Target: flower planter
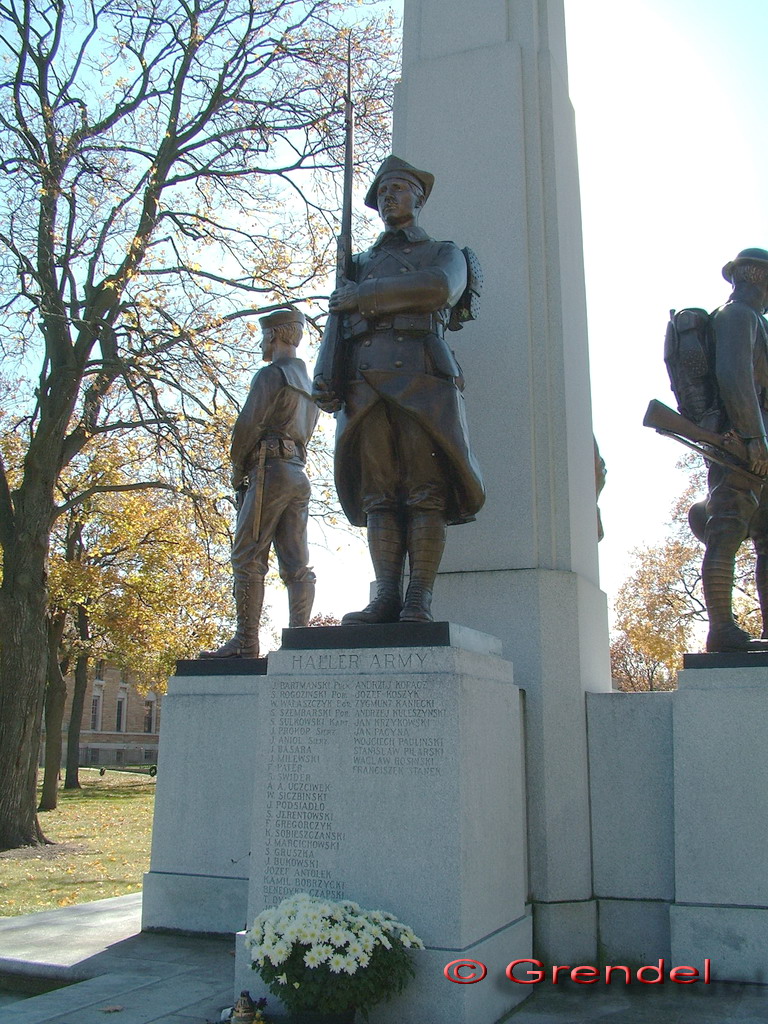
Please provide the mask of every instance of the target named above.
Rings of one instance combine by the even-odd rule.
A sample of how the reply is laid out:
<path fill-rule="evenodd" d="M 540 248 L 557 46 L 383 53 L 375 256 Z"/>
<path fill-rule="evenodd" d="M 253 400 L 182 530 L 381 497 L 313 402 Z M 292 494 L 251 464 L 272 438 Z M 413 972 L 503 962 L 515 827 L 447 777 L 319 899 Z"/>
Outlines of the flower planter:
<path fill-rule="evenodd" d="M 378 1003 L 400 993 L 415 972 L 409 956 L 410 950 L 424 948 L 422 942 L 410 928 L 385 911 L 364 909 L 352 901 L 333 901 L 298 893 L 284 899 L 278 906 L 262 910 L 245 936 L 245 946 L 251 950 L 253 965 L 271 992 L 281 1000 L 289 1014 L 290 1024 L 353 1024 L 357 1009 L 363 1014 Z M 311 1006 L 348 1007 L 343 1011 L 330 1014 L 300 1009 Z"/>

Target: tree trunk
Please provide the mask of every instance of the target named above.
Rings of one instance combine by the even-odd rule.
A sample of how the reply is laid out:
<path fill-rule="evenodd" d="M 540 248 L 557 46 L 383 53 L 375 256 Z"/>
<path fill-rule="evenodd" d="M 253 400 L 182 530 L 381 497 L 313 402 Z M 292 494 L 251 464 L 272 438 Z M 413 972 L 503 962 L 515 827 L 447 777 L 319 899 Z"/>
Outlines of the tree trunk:
<path fill-rule="evenodd" d="M 76 660 L 74 690 L 68 731 L 66 771 L 65 776 L 64 789 L 77 789 L 81 788 L 79 781 L 79 748 L 85 697 L 88 680 L 88 667 L 89 659 L 88 655 L 82 655 Z"/>
<path fill-rule="evenodd" d="M 44 772 L 41 796 L 38 811 L 48 811 L 56 809 L 62 754 L 62 728 L 66 696 L 66 684 L 59 660 L 59 651 L 65 625 L 66 617 L 65 613 L 58 612 L 49 620 L 48 639 L 48 676 L 45 697 L 45 724 L 46 728 L 45 743 Z"/>
<path fill-rule="evenodd" d="M 3 581 L 0 590 L 0 773 L 0 850 L 46 843 L 35 814 L 38 761 L 40 750 L 42 713 L 47 672 L 48 650 L 45 571 L 46 544 L 27 534 L 15 538 L 16 542 L 4 550 Z"/>

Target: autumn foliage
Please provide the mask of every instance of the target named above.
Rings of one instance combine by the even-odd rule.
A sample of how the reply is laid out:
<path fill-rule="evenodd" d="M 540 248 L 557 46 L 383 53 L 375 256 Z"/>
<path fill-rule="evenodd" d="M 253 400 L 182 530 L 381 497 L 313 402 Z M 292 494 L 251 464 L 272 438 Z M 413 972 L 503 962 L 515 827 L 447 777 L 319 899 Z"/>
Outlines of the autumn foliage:
<path fill-rule="evenodd" d="M 343 105 L 350 4 L 323 0 L 73 0 L 0 0 L 0 44 L 6 73 L 0 87 L 0 406 L 6 414 L 0 460 L 0 637 L 0 848 L 44 841 L 35 816 L 35 787 L 43 698 L 53 653 L 47 582 L 67 581 L 89 595 L 96 565 L 64 555 L 67 566 L 49 563 L 52 532 L 73 527 L 68 540 L 77 546 L 78 516 L 92 517 L 97 495 L 123 494 L 123 506 L 102 507 L 109 544 L 118 543 L 114 530 L 120 517 L 144 564 L 125 569 L 120 592 L 110 589 L 112 610 L 126 625 L 117 646 L 140 661 L 150 630 L 162 628 L 164 603 L 183 574 L 191 589 L 198 580 L 190 568 L 196 546 L 210 546 L 211 512 L 222 492 L 225 443 L 234 407 L 255 367 L 255 341 L 244 323 L 255 312 L 299 300 L 316 320 L 322 278 L 332 262 L 339 161 L 343 153 Z M 354 4 L 353 73 L 357 104 L 360 169 L 381 157 L 386 141 L 394 65 L 389 22 L 364 17 L 365 5 Z M 116 480 L 86 483 L 85 473 L 102 438 L 117 445 Z M 168 573 L 159 568 L 163 535 L 177 543 L 179 564 Z"/>

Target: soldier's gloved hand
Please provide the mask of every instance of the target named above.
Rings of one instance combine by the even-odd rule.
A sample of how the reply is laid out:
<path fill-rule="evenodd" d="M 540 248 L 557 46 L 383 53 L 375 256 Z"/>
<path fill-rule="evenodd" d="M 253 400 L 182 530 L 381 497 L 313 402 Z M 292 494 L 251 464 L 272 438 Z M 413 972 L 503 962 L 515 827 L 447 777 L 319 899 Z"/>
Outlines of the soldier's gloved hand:
<path fill-rule="evenodd" d="M 354 311 L 358 311 L 359 307 L 359 292 L 358 285 L 344 279 L 344 283 L 333 291 L 329 300 L 329 307 L 331 312 L 336 313 Z"/>
<path fill-rule="evenodd" d="M 321 377 L 316 377 L 313 383 L 313 387 L 312 398 L 321 410 L 330 413 L 334 413 L 340 410 L 342 405 L 341 400 L 329 387 L 325 380 Z"/>
<path fill-rule="evenodd" d="M 747 440 L 747 451 L 750 469 L 754 473 L 762 477 L 768 476 L 768 443 L 765 437 L 755 437 Z"/>

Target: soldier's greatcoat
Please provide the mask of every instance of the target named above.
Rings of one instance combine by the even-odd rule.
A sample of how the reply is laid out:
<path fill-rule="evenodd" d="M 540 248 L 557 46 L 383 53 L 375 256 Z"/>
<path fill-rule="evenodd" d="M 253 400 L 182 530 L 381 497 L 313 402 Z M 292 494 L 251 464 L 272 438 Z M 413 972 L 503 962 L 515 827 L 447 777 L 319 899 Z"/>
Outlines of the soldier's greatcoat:
<path fill-rule="evenodd" d="M 363 526 L 367 523 L 362 492 L 359 441 L 368 413 L 380 402 L 386 402 L 392 415 L 410 415 L 428 434 L 443 467 L 447 499 L 446 517 L 449 524 L 471 521 L 484 502 L 485 495 L 480 471 L 469 445 L 460 368 L 444 337 L 450 314 L 466 287 L 467 274 L 464 254 L 451 242 L 433 240 L 418 225 L 383 233 L 371 248 L 353 259 L 353 278 L 359 287 L 359 313 L 345 316 L 345 329 L 348 358 L 342 410 L 338 413 L 335 458 L 336 486 L 343 509 L 352 525 Z M 315 374 L 322 374 L 324 368 L 319 364 Z"/>

